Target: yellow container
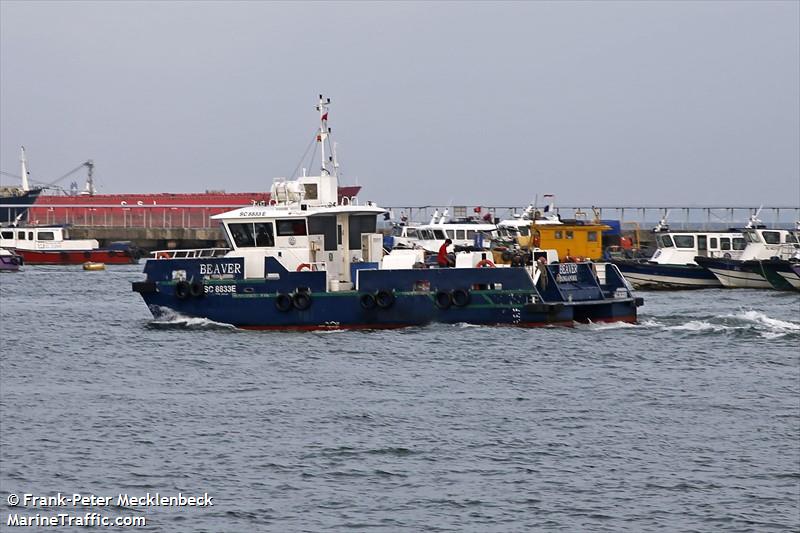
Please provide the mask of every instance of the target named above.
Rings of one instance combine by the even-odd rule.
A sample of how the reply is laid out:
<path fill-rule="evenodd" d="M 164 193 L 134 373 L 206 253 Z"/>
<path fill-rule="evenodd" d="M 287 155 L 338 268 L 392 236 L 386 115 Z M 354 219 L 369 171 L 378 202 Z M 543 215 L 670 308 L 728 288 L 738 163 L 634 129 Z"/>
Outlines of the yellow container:
<path fill-rule="evenodd" d="M 98 262 L 86 262 L 84 263 L 83 264 L 83 269 L 87 271 L 98 271 L 105 270 L 106 267 L 104 263 Z"/>
<path fill-rule="evenodd" d="M 559 258 L 563 261 L 571 259 L 584 259 L 597 260 L 601 259 L 603 254 L 602 237 L 602 232 L 612 230 L 610 226 L 598 223 L 574 224 L 567 223 L 563 224 L 539 224 L 533 223 L 530 228 L 530 235 L 517 237 L 517 242 L 520 247 L 528 249 L 532 248 L 553 249 L 558 251 Z"/>

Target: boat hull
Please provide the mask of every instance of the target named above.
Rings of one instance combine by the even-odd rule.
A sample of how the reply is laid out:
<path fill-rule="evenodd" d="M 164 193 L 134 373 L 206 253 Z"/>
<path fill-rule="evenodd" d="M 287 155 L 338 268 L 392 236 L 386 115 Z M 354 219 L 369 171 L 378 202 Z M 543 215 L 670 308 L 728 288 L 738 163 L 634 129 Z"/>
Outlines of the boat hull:
<path fill-rule="evenodd" d="M 80 265 L 87 262 L 113 264 L 135 264 L 139 262 L 138 257 L 130 250 L 105 250 L 101 249 L 81 251 L 49 251 L 27 250 L 18 249 L 14 251 L 23 258 L 25 264 L 34 265 Z"/>
<path fill-rule="evenodd" d="M 18 271 L 20 267 L 23 262 L 22 258 L 17 255 L 0 255 L 0 272 L 14 272 Z"/>
<path fill-rule="evenodd" d="M 787 260 L 769 259 L 771 260 L 761 260 L 759 265 L 765 278 L 769 281 L 773 288 L 780 290 L 796 290 L 800 291 L 800 276 L 792 269 L 793 263 Z"/>
<path fill-rule="evenodd" d="M 0 195 L 0 223 L 8 223 L 13 222 L 20 217 L 18 221 L 27 221 L 29 218 L 28 214 L 31 208 L 24 206 L 32 206 L 40 196 L 41 189 L 34 189 L 29 191 L 20 191 L 14 194 Z M 22 207 L 11 207 L 13 205 Z"/>
<path fill-rule="evenodd" d="M 630 295 L 620 274 L 613 273 L 615 285 L 600 287 L 589 264 L 555 265 L 543 275 L 547 281 L 536 287 L 525 268 L 467 268 L 388 270 L 359 270 L 356 277 L 358 290 L 326 291 L 326 273 L 322 271 L 287 272 L 272 258 L 267 259 L 267 279 L 234 278 L 243 270 L 241 260 L 222 258 L 198 261 L 177 259 L 149 260 L 144 268 L 149 278 L 132 286 L 139 293 L 155 318 L 197 317 L 246 329 L 282 330 L 348 329 L 382 329 L 424 325 L 433 323 L 517 326 L 521 327 L 562 326 L 593 322 L 635 322 L 641 300 Z M 208 274 L 229 276 L 225 279 L 208 278 Z M 559 267 L 570 274 L 559 274 Z"/>
<path fill-rule="evenodd" d="M 169 317 L 176 313 L 181 316 L 198 317 L 244 329 L 271 330 L 378 329 L 387 329 L 426 325 L 431 323 L 517 326 L 521 327 L 572 326 L 576 323 L 603 322 L 637 322 L 636 304 L 631 301 L 610 302 L 593 306 L 563 305 L 550 308 L 528 305 L 531 292 L 485 291 L 471 291 L 470 296 L 473 303 L 461 307 L 451 306 L 446 309 L 437 307 L 433 294 L 395 293 L 395 300 L 391 307 L 366 309 L 362 307 L 360 298 L 363 293 L 355 291 L 308 293 L 311 303 L 309 309 L 280 311 L 276 304 L 278 294 L 265 294 L 255 298 L 248 295 L 214 294 L 178 301 L 173 290 L 162 286 L 158 294 L 142 295 L 155 319 Z"/>
<path fill-rule="evenodd" d="M 695 261 L 702 266 L 714 274 L 724 287 L 735 288 L 746 288 L 769 289 L 774 288 L 762 273 L 758 261 L 746 261 L 726 259 L 714 259 L 710 258 L 696 257 Z"/>
<path fill-rule="evenodd" d="M 612 261 L 635 288 L 660 289 L 687 289 L 720 288 L 722 284 L 713 273 L 697 265 L 673 265 L 622 259 Z"/>

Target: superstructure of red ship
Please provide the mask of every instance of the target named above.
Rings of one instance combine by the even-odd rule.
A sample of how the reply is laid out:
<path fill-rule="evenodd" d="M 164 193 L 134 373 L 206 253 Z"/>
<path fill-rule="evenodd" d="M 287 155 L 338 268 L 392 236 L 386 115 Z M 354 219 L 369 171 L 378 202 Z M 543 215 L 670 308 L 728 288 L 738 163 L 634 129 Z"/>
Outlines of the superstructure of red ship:
<path fill-rule="evenodd" d="M 85 189 L 79 193 L 75 183 L 71 194 L 53 195 L 41 194 L 28 211 L 27 220 L 35 224 L 65 224 L 114 227 L 138 226 L 145 220 L 151 226 L 195 228 L 209 227 L 210 217 L 236 208 L 251 205 L 268 205 L 270 201 L 270 192 L 230 192 L 209 190 L 195 193 L 155 193 L 97 194 L 94 186 L 93 175 L 94 164 L 90 159 L 71 172 L 87 167 L 88 171 Z M 338 190 L 339 200 L 357 197 L 361 186 L 340 186 Z"/>

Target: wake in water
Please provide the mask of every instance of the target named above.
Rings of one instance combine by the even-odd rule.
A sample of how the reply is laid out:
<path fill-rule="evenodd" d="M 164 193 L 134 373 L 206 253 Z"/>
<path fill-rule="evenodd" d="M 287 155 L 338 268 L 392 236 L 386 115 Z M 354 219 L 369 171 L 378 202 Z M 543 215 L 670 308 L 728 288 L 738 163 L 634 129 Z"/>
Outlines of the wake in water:
<path fill-rule="evenodd" d="M 210 319 L 186 316 L 169 309 L 163 308 L 159 308 L 153 313 L 159 317 L 148 322 L 147 326 L 154 329 L 187 329 L 239 331 L 233 325 L 216 322 Z"/>
<path fill-rule="evenodd" d="M 789 336 L 800 336 L 800 323 L 772 318 L 760 311 L 742 309 L 739 313 L 693 320 L 681 324 L 664 326 L 664 330 L 681 331 L 696 333 L 744 334 L 755 333 L 765 339 L 774 339 Z"/>
<path fill-rule="evenodd" d="M 597 322 L 597 323 L 589 321 L 588 323 L 584 323 L 574 322 L 574 327 L 577 329 L 581 329 L 593 331 L 599 331 L 623 329 L 638 328 L 645 326 L 645 324 L 641 321 L 637 324 L 625 322 Z"/>
<path fill-rule="evenodd" d="M 604 323 L 575 323 L 575 328 L 579 330 L 592 331 L 607 331 L 631 329 L 651 329 L 674 332 L 684 332 L 689 335 L 697 334 L 744 335 L 756 335 L 765 339 L 775 339 L 787 337 L 800 337 L 800 323 L 792 321 L 773 318 L 760 311 L 742 309 L 737 313 L 714 316 L 707 316 L 696 318 L 688 316 L 644 317 L 639 319 L 638 323 L 634 324 L 622 322 Z"/>

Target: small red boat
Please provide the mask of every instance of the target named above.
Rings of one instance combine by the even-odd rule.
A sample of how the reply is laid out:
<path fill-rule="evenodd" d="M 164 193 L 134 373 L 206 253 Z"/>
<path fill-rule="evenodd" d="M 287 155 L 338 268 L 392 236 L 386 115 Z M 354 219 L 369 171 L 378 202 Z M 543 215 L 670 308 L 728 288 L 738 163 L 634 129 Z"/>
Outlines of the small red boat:
<path fill-rule="evenodd" d="M 97 262 L 109 264 L 134 264 L 139 262 L 139 256 L 138 251 L 127 243 L 116 243 L 109 248 L 101 249 L 97 240 L 92 239 L 76 240 L 69 239 L 68 229 L 60 226 L 32 226 L 30 227 L 4 227 L 0 229 L 0 247 L 11 250 L 22 258 L 25 264 L 76 265 L 88 262 Z"/>

